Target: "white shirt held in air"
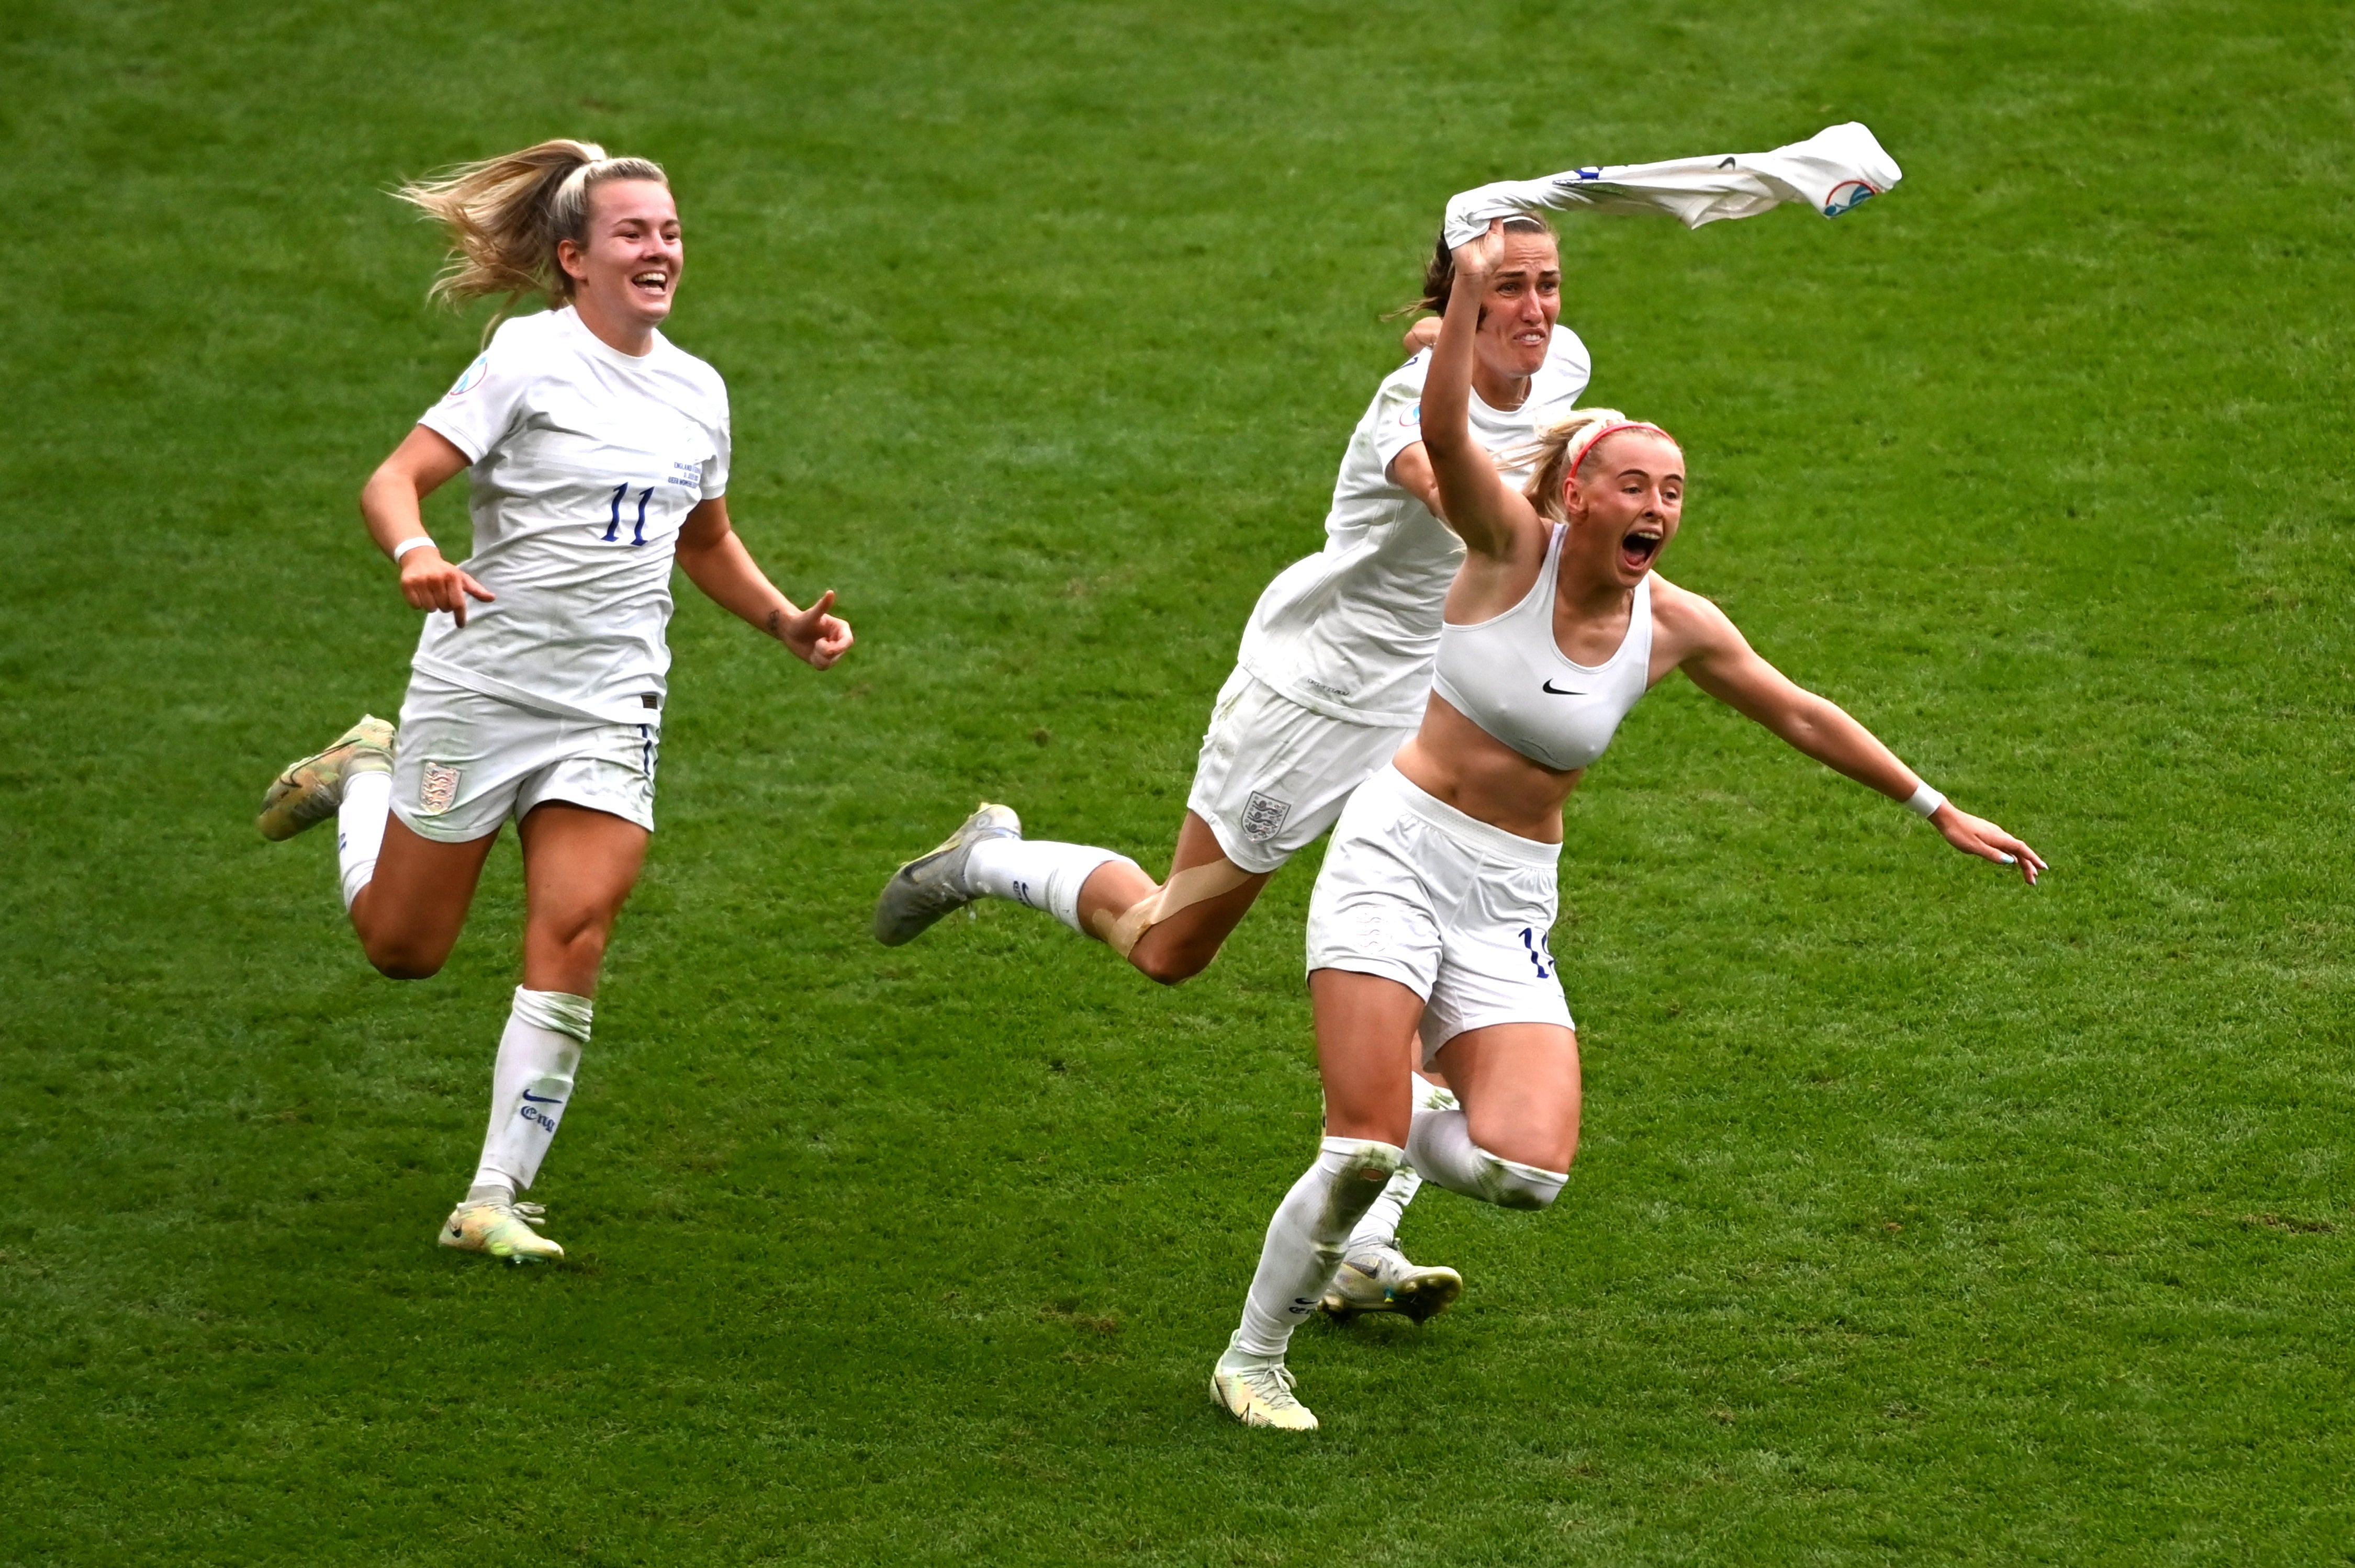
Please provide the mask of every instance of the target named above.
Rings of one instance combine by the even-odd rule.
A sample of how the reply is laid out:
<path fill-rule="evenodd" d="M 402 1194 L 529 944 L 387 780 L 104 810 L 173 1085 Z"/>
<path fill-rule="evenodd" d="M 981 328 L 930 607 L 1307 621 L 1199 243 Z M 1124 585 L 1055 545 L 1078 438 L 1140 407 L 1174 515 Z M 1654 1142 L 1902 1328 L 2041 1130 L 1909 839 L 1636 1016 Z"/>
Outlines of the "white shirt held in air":
<path fill-rule="evenodd" d="M 1238 662 L 1256 678 L 1306 708 L 1343 721 L 1376 726 L 1412 726 L 1422 717 L 1433 677 L 1446 589 L 1465 555 L 1461 541 L 1412 493 L 1390 480 L 1388 467 L 1400 452 L 1421 440 L 1420 400 L 1430 357 L 1426 349 L 1384 380 L 1353 433 L 1337 476 L 1323 550 L 1285 568 L 1263 593 L 1245 629 Z M 1569 416 L 1590 378 L 1590 358 L 1577 334 L 1557 324 L 1546 355 L 1519 409 L 1492 409 L 1474 393 L 1470 408 L 1472 434 L 1498 461 L 1508 483 L 1520 483 L 1528 471 L 1506 466 L 1547 428 Z"/>
<path fill-rule="evenodd" d="M 703 500 L 725 494 L 730 454 L 729 405 L 722 377 L 656 332 L 650 354 L 628 356 L 599 340 L 569 307 L 505 322 L 485 352 L 420 422 L 453 441 L 470 460 L 473 553 L 463 567 L 498 597 L 472 608 L 463 628 L 445 611 L 428 615 L 412 663 L 417 672 L 534 710 L 609 723 L 643 723 L 666 691 L 671 567 L 677 535 L 688 513 Z"/>

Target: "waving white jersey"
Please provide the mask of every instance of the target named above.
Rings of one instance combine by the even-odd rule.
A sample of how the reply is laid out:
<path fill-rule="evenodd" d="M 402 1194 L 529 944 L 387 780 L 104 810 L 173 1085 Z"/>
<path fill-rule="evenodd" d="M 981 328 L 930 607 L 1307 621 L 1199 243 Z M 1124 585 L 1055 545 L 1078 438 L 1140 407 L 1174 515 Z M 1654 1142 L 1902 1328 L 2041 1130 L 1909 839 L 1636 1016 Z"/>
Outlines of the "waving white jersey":
<path fill-rule="evenodd" d="M 602 343 L 567 308 L 505 322 L 485 351 L 420 422 L 448 439 L 470 459 L 473 552 L 463 567 L 498 597 L 492 602 L 471 601 L 464 627 L 444 611 L 427 616 L 412 667 L 452 683 L 535 710 L 610 723 L 639 723 L 664 694 L 669 657 L 665 633 L 674 606 L 668 586 L 677 538 L 687 513 L 701 501 L 724 494 L 730 450 L 727 391 L 717 371 L 656 334 L 650 353 L 634 358 Z"/>
<path fill-rule="evenodd" d="M 1406 448 L 1421 441 L 1420 403 L 1431 354 L 1426 349 L 1385 379 L 1356 429 L 1338 471 L 1323 550 L 1289 567 L 1263 591 L 1245 630 L 1238 661 L 1252 674 L 1305 707 L 1347 722 L 1381 726 L 1409 726 L 1420 720 L 1432 682 L 1446 590 L 1465 554 L 1461 541 L 1412 494 L 1388 478 L 1389 464 Z M 1522 407 L 1506 413 L 1470 397 L 1470 433 L 1496 459 L 1508 485 L 1525 482 L 1527 469 L 1505 466 L 1542 431 L 1569 415 L 1590 377 L 1588 351 L 1573 333 L 1559 325 Z"/>

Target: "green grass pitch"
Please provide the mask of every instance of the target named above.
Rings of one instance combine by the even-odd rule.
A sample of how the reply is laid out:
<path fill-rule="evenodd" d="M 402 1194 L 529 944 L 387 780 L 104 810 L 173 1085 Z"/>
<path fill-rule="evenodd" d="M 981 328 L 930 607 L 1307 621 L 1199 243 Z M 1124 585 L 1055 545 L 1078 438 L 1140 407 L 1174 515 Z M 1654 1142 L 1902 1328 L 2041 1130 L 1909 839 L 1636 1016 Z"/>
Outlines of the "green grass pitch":
<path fill-rule="evenodd" d="M 0 483 L 0 1563 L 2301 1564 L 2354 1560 L 2351 852 L 2355 36 L 2336 6 L 2236 0 L 1593 5 L 676 1 L 657 7 L 16 0 L 0 14 L 0 178 L 12 232 Z M 998 906 L 892 952 L 865 934 L 879 880 L 984 796 L 1016 802 L 1036 834 L 1103 842 L 1165 866 L 1201 724 L 1258 588 L 1313 547 L 1344 439 L 1380 375 L 1445 196 L 1486 178 L 1788 141 L 1854 117 L 1904 164 L 1902 189 L 1835 224 L 1794 210 L 1690 234 L 1662 219 L 1570 223 L 1566 314 L 1595 351 L 1592 395 L 1678 431 L 1694 484 L 1668 575 L 1720 599 L 1771 659 L 1851 707 L 1936 783 L 2050 854 L 2050 882 L 2030 894 L 1674 682 L 1638 710 L 1570 809 L 1559 952 L 1587 1053 L 1587 1139 L 1563 1202 L 1534 1217 L 1427 1193 L 1407 1218 L 1409 1249 L 1466 1272 L 1465 1301 L 1435 1323 L 1305 1330 L 1292 1361 L 1327 1429 L 1306 1442 L 1235 1429 L 1203 1395 L 1266 1220 L 1316 1131 L 1299 931 L 1316 855 L 1287 872 L 1207 977 L 1161 992 L 1039 916 Z M 789 592 L 837 588 L 861 645 L 820 679 L 683 590 L 659 836 L 613 948 L 579 1101 L 540 1183 L 571 1266 L 507 1271 L 431 1245 L 472 1160 L 518 938 L 512 837 L 444 975 L 398 986 L 369 972 L 339 918 L 325 835 L 268 846 L 250 821 L 272 769 L 400 694 L 415 624 L 354 516 L 358 482 L 470 357 L 482 320 L 423 308 L 436 242 L 381 193 L 397 177 L 562 132 L 666 161 L 686 210 L 691 260 L 673 334 L 730 378 L 740 525 Z"/>

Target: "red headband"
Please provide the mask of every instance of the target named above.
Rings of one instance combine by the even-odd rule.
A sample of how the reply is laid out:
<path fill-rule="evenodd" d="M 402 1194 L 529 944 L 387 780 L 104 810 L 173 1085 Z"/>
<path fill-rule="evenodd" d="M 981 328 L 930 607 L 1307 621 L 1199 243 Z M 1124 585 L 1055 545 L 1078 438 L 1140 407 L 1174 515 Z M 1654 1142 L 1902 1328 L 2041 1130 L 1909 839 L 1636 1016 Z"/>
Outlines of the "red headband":
<path fill-rule="evenodd" d="M 1623 421 L 1606 425 L 1588 437 L 1565 471 L 1565 479 L 1574 477 L 1587 457 L 1602 440 L 1611 434 L 1632 429 L 1648 430 L 1660 435 L 1674 443 L 1674 438 L 1657 425 L 1642 421 Z"/>

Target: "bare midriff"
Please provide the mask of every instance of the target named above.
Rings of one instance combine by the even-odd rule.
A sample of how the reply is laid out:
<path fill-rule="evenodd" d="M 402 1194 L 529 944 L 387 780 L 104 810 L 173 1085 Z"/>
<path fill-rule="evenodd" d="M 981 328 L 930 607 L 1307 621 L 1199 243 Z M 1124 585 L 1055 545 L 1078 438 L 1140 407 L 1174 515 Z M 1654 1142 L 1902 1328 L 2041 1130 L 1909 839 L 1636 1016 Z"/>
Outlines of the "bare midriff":
<path fill-rule="evenodd" d="M 1422 726 L 1393 758 L 1393 766 L 1419 789 L 1465 814 L 1521 838 L 1556 845 L 1562 841 L 1561 810 L 1585 770 L 1555 771 L 1529 759 L 1485 732 L 1436 694 L 1429 697 Z"/>

